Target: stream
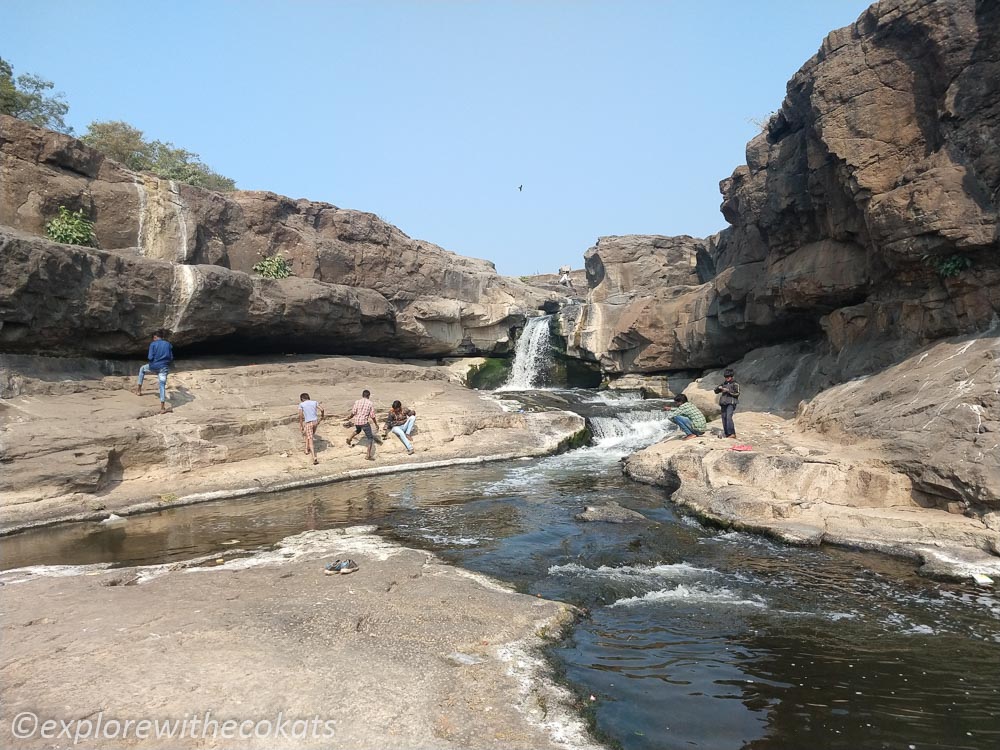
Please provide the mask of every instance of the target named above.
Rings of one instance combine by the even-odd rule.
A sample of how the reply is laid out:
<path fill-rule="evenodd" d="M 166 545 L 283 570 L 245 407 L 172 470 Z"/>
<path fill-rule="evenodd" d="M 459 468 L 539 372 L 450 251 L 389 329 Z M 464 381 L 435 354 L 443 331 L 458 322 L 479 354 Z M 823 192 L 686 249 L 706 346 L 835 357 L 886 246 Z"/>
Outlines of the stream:
<path fill-rule="evenodd" d="M 3 539 L 3 567 L 100 563 L 141 565 L 265 547 L 300 531 L 369 522 L 401 544 L 433 550 L 451 563 L 507 581 L 523 592 L 577 604 L 587 611 L 564 639 L 549 650 L 549 662 L 581 698 L 602 736 L 629 750 L 672 748 L 905 748 L 993 748 L 1000 740 L 1000 603 L 991 590 L 920 578 L 912 563 L 869 553 L 833 548 L 793 548 L 757 536 L 709 528 L 671 507 L 661 489 L 630 482 L 621 475 L 620 458 L 670 433 L 659 402 L 598 392 L 553 390 L 520 395 L 530 409 L 541 403 L 569 408 L 586 416 L 594 436 L 593 445 L 547 458 L 388 475 L 283 493 L 205 503 L 132 517 L 120 528 L 84 522 L 34 530 Z M 584 507 L 614 500 L 647 516 L 649 524 L 586 523 L 574 518 Z"/>

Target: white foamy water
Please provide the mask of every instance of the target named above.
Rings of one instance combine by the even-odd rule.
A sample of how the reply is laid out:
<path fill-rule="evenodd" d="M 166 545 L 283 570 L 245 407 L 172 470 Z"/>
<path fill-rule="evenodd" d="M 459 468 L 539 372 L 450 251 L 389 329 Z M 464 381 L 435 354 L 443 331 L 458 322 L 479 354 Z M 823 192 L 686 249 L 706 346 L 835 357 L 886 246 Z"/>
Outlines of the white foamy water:
<path fill-rule="evenodd" d="M 613 416 L 590 417 L 589 424 L 597 447 L 607 450 L 619 449 L 622 455 L 638 448 L 658 442 L 676 429 L 663 410 L 656 410 L 636 410 L 624 412 Z"/>
<path fill-rule="evenodd" d="M 511 467 L 503 479 L 484 486 L 481 492 L 487 496 L 515 494 L 537 486 L 546 476 L 556 478 L 570 475 L 585 475 L 604 476 L 610 467 L 628 454 L 659 441 L 676 429 L 670 422 L 661 418 L 658 412 L 633 411 L 614 416 L 592 418 L 588 420 L 596 444 L 568 452 L 543 458 L 523 466 Z"/>
<path fill-rule="evenodd" d="M 762 609 L 767 607 L 766 601 L 761 597 L 754 595 L 749 598 L 745 598 L 740 594 L 727 588 L 712 588 L 695 585 L 688 586 L 680 583 L 675 588 L 652 591 L 640 596 L 629 597 L 618 600 L 608 606 L 615 607 L 627 607 L 648 604 L 709 604 L 729 606 L 747 606 Z"/>
<path fill-rule="evenodd" d="M 435 534 L 431 533 L 422 535 L 423 538 L 435 544 L 451 546 L 475 546 L 491 540 L 487 537 L 466 537 L 452 536 L 444 534 Z"/>
<path fill-rule="evenodd" d="M 580 403 L 615 405 L 624 402 L 637 402 L 643 400 L 642 394 L 636 391 L 618 391 L 607 390 L 603 391 L 599 391 L 590 398 L 585 399 Z"/>
<path fill-rule="evenodd" d="M 548 357 L 550 345 L 550 327 L 551 315 L 530 319 L 527 323 L 517 343 L 511 374 L 506 383 L 496 391 L 523 391 L 533 389 L 537 387 L 544 372 L 544 366 Z"/>
<path fill-rule="evenodd" d="M 625 582 L 641 581 L 646 580 L 686 578 L 717 574 L 713 569 L 695 567 L 684 562 L 672 564 L 661 564 L 649 566 L 609 566 L 603 565 L 596 568 L 591 568 L 575 563 L 551 566 L 548 570 L 549 575 L 568 575 Z"/>

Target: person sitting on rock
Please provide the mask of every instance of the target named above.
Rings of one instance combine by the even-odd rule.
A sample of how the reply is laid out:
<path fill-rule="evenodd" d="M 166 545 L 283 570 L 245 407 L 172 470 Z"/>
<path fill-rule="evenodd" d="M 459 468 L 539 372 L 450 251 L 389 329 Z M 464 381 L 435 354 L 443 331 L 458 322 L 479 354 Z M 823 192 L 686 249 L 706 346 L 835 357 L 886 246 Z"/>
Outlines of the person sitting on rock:
<path fill-rule="evenodd" d="M 147 355 L 148 363 L 142 366 L 139 371 L 137 384 L 134 391 L 137 396 L 142 396 L 142 386 L 145 375 L 152 373 L 157 375 L 158 379 L 161 414 L 166 412 L 166 384 L 170 364 L 173 360 L 172 345 L 166 340 L 164 331 L 158 330 L 151 335 L 152 340 L 149 346 Z"/>
<path fill-rule="evenodd" d="M 707 429 L 705 415 L 683 394 L 679 394 L 674 398 L 675 406 L 671 407 L 664 407 L 664 410 L 669 412 L 669 418 L 685 435 L 684 440 L 701 437 Z"/>
<path fill-rule="evenodd" d="M 414 451 L 412 444 L 408 438 L 414 427 L 416 416 L 416 412 L 412 409 L 408 408 L 404 410 L 400 401 L 395 399 L 392 404 L 391 408 L 387 415 L 382 437 L 386 438 L 390 431 L 398 437 L 406 449 L 408 454 L 412 455 Z"/>
<path fill-rule="evenodd" d="M 740 393 L 740 386 L 734 379 L 734 370 L 726 369 L 723 374 L 724 382 L 714 389 L 715 394 L 720 394 L 719 402 L 723 424 L 724 437 L 736 439 L 736 435 L 733 416 L 737 406 Z"/>
<path fill-rule="evenodd" d="M 349 419 L 355 430 L 353 435 L 347 438 L 346 442 L 349 447 L 353 447 L 353 439 L 363 432 L 368 441 L 368 446 L 366 459 L 375 461 L 374 450 L 375 436 L 371 427 L 371 423 L 377 424 L 374 405 L 370 398 L 370 391 L 366 389 L 362 392 L 362 397 L 353 403 L 350 413 L 345 419 Z"/>
<path fill-rule="evenodd" d="M 301 433 L 305 440 L 305 453 L 312 456 L 313 464 L 318 464 L 314 441 L 315 432 L 325 415 L 322 405 L 311 399 L 308 393 L 301 393 L 298 408 L 299 424 Z"/>

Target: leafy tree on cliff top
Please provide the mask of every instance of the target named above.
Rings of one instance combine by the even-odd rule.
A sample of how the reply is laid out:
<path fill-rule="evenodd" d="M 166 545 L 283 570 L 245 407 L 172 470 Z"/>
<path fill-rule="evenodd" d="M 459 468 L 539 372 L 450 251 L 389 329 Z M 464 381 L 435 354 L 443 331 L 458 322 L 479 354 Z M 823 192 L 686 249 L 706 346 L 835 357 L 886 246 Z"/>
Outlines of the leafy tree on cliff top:
<path fill-rule="evenodd" d="M 80 139 L 86 144 L 135 171 L 149 171 L 160 177 L 219 191 L 235 190 L 235 181 L 217 173 L 202 162 L 197 154 L 175 146 L 171 143 L 145 140 L 143 132 L 123 121 L 95 121 L 90 124 L 87 133 Z"/>
<path fill-rule="evenodd" d="M 53 88 L 53 83 L 32 74 L 24 74 L 14 77 L 13 67 L 0 57 L 0 113 L 10 115 L 50 129 L 65 133 L 72 133 L 72 128 L 66 124 L 64 118 L 69 108 L 62 93 L 47 96 L 46 92 Z"/>

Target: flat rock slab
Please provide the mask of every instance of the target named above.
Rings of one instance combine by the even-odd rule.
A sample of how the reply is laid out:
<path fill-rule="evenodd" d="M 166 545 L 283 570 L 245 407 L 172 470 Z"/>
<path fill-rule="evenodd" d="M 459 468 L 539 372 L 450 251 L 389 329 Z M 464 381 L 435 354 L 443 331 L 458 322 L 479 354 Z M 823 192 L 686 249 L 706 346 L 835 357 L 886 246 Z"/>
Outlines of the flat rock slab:
<path fill-rule="evenodd" d="M 79 747 L 262 748 L 542 748 L 594 746 L 571 709 L 569 692 L 550 683 L 535 650 L 573 618 L 570 606 L 518 594 L 489 579 L 445 565 L 429 553 L 392 545 L 362 529 L 307 532 L 285 540 L 277 549 L 216 564 L 158 566 L 114 571 L 99 569 L 15 571 L 2 574 L 3 618 L 2 702 L 5 708 L 0 745 L 23 748 L 73 746 L 73 740 L 44 739 L 38 729 L 30 738 L 14 740 L 11 719 L 24 711 L 54 721 L 87 720 L 119 721 L 209 719 L 220 724 L 189 728 L 187 737 L 170 741 L 106 735 L 79 743 Z M 224 721 L 251 722 L 259 737 L 223 739 L 222 725 Z M 357 561 L 360 570 L 350 575 L 324 575 L 324 563 L 347 556 Z M 284 719 L 286 735 L 298 730 L 296 738 L 275 733 Z M 86 724 L 74 724 L 74 731 L 89 731 Z"/>
<path fill-rule="evenodd" d="M 548 454 L 586 428 L 584 418 L 566 411 L 513 412 L 491 397 L 462 387 L 456 367 L 380 358 L 321 356 L 273 356 L 256 359 L 237 357 L 179 361 L 167 380 L 172 411 L 160 416 L 155 383 L 140 397 L 131 393 L 137 362 L 130 376 L 99 376 L 92 360 L 69 360 L 58 370 L 49 358 L 18 357 L 6 367 L 0 358 L 0 382 L 14 382 L 17 389 L 0 403 L 0 436 L 7 460 L 0 475 L 0 532 L 62 520 L 81 520 L 162 508 L 222 496 L 297 487 L 384 472 Z M 370 389 L 381 422 L 395 398 L 418 411 L 412 456 L 394 435 L 389 435 L 372 462 L 365 459 L 365 446 L 346 447 L 345 438 L 355 432 L 333 417 L 345 415 L 364 389 Z M 317 465 L 304 454 L 296 409 L 302 391 L 323 403 L 328 419 L 317 429 Z"/>
<path fill-rule="evenodd" d="M 982 519 L 927 506 L 911 479 L 882 458 L 881 444 L 870 440 L 847 445 L 775 415 L 744 411 L 739 418 L 740 438 L 755 446 L 752 452 L 732 452 L 730 441 L 707 436 L 695 441 L 666 440 L 627 457 L 624 472 L 633 479 L 667 487 L 673 501 L 714 522 L 752 531 L 765 532 L 792 544 L 813 545 L 828 543 L 875 550 L 925 561 L 920 572 L 938 577 L 966 579 L 977 573 L 997 578 L 1000 571 L 1000 533 L 988 523 L 990 516 Z"/>

